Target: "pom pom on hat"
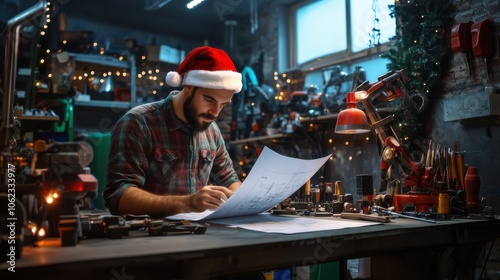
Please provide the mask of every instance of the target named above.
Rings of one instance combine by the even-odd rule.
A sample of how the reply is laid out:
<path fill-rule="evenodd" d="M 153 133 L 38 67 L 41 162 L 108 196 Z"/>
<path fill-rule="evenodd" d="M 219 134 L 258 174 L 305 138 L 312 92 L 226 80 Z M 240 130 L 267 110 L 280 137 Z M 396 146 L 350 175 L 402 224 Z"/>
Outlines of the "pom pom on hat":
<path fill-rule="evenodd" d="M 233 90 L 236 93 L 242 90 L 242 80 L 241 73 L 238 73 L 232 61 L 225 51 L 207 46 L 203 46 L 195 49 L 190 52 L 179 66 L 176 72 L 172 71 L 167 73 L 166 78 L 167 84 L 174 87 L 180 86 L 181 84 L 201 87 L 205 88 Z"/>
<path fill-rule="evenodd" d="M 179 73 L 174 71 L 171 71 L 167 73 L 166 78 L 166 82 L 171 86 L 176 87 L 180 86 L 182 82 L 182 78 L 180 74 Z"/>

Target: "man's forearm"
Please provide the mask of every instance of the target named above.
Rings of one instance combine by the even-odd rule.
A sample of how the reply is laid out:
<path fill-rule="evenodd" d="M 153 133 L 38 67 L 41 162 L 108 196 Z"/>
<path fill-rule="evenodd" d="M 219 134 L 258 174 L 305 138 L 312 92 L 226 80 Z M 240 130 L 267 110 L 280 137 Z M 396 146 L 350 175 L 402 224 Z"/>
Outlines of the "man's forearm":
<path fill-rule="evenodd" d="M 136 187 L 129 187 L 123 194 L 120 199 L 118 207 L 120 214 L 126 214 L 141 215 L 145 214 L 158 217 L 168 216 L 191 211 L 190 203 L 190 197 L 187 195 L 167 195 L 163 196 L 152 194 Z"/>

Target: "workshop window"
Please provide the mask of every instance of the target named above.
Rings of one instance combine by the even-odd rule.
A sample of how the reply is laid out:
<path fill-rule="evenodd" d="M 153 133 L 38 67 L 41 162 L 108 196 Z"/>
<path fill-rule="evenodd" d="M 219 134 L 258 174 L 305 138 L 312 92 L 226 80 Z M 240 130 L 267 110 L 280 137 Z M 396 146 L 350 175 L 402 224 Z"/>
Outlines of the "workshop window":
<path fill-rule="evenodd" d="M 346 58 L 354 55 L 358 58 L 365 52 L 375 46 L 386 45 L 395 34 L 395 19 L 390 17 L 389 5 L 394 4 L 394 0 L 373 0 L 369 1 L 351 0 L 330 0 L 326 1 L 310 1 L 305 4 L 300 4 L 291 10 L 293 26 L 291 36 L 292 40 L 291 53 L 291 67 L 307 64 L 314 69 L 328 64 L 343 63 Z"/>
<path fill-rule="evenodd" d="M 305 5 L 297 9 L 296 22 L 296 27 L 297 63 L 300 64 L 325 55 L 345 50 L 347 48 L 346 27 L 345 1 L 341 0 L 339 1 L 320 1 Z"/>

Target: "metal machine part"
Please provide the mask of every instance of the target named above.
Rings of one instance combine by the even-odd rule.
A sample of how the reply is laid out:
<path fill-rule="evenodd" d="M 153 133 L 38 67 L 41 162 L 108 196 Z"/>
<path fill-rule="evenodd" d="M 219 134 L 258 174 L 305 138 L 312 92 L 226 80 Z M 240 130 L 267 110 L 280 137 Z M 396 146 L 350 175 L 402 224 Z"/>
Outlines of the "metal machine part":
<path fill-rule="evenodd" d="M 182 234 L 202 234 L 206 232 L 208 226 L 206 224 L 184 221 L 172 221 L 160 219 L 153 219 L 146 215 L 138 216 L 124 215 L 126 216 L 88 214 L 82 214 L 80 217 L 83 231 L 82 238 L 105 238 L 116 239 L 132 235 L 137 236 L 158 236 Z"/>
<path fill-rule="evenodd" d="M 27 166 L 27 159 L 22 155 L 13 150 L 17 145 L 16 141 L 13 137 L 14 120 L 13 115 L 13 107 L 17 70 L 17 65 L 19 48 L 21 41 L 21 29 L 28 24 L 34 23 L 36 19 L 44 15 L 47 5 L 46 1 L 39 1 L 38 3 L 10 19 L 7 23 L 3 36 L 5 49 L 4 66 L 4 76 L 1 80 L 3 84 L 3 93 L 0 132 L 0 197 L 6 196 L 7 203 L 1 205 L 11 205 L 17 215 L 22 213 L 23 218 L 18 219 L 7 236 L 9 239 L 13 233 L 16 244 L 15 248 L 19 252 L 14 252 L 17 258 L 22 257 L 23 239 L 24 232 L 26 229 L 26 211 L 20 199 L 16 197 L 16 193 L 20 188 L 17 187 L 16 182 L 12 175 L 18 176 L 20 170 Z M 8 223 L 1 229 L 7 229 L 10 223 L 8 217 L 12 217 L 7 213 L 6 219 L 2 216 L 1 220 Z M 1 243 L 2 248 L 6 243 L 13 244 L 9 242 Z M 16 187 L 10 189 L 9 184 Z M 15 183 L 11 184 L 12 179 Z M 4 209 L 9 210 L 6 206 Z"/>
<path fill-rule="evenodd" d="M 0 131 L 0 135 L 2 152 L 9 147 L 11 139 L 11 131 L 13 123 L 13 102 L 14 96 L 17 70 L 18 50 L 21 40 L 20 34 L 21 32 L 21 28 L 32 22 L 37 18 L 44 15 L 47 5 L 46 1 L 39 1 L 37 4 L 19 14 L 8 21 L 5 32 L 5 62 L 3 84 L 3 92 L 4 92 L 2 108 L 2 117 Z"/>

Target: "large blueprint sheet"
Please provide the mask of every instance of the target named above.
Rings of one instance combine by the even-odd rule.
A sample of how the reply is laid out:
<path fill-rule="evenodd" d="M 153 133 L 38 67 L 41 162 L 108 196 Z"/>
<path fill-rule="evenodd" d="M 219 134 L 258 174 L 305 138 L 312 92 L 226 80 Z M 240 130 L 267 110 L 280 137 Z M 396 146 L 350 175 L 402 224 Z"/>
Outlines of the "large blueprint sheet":
<path fill-rule="evenodd" d="M 289 157 L 278 154 L 267 147 L 265 147 L 249 173 L 247 177 L 237 191 L 224 203 L 217 210 L 209 210 L 199 213 L 189 213 L 176 215 L 167 217 L 169 219 L 182 219 L 195 221 L 200 220 L 218 219 L 222 218 L 247 215 L 258 214 L 266 211 L 277 205 L 289 197 L 310 179 L 325 163 L 329 159 L 330 155 L 321 158 L 309 160 L 299 159 Z"/>

